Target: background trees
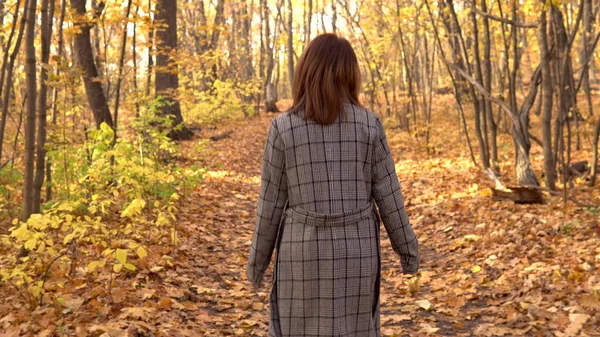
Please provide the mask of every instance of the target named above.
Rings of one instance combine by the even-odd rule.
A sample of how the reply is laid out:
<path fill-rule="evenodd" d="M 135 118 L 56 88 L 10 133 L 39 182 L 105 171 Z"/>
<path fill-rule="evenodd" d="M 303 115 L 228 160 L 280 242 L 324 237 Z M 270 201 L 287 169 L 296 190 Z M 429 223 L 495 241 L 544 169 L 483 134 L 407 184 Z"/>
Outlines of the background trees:
<path fill-rule="evenodd" d="M 412 1 L 402 0 L 381 0 L 373 3 L 338 0 L 301 1 L 293 0 L 262 0 L 253 2 L 136 0 L 119 3 L 78 0 L 0 0 L 1 45 L 0 60 L 0 168 L 12 167 L 24 177 L 24 217 L 40 210 L 40 205 L 52 198 L 52 157 L 47 164 L 45 159 L 64 143 L 79 143 L 92 130 L 104 123 L 118 131 L 127 129 L 135 119 L 157 112 L 159 116 L 171 116 L 168 134 L 172 139 L 187 139 L 206 122 L 251 116 L 261 109 L 275 112 L 289 104 L 293 70 L 298 56 L 310 38 L 325 32 L 337 32 L 350 40 L 359 56 L 364 79 L 363 104 L 381 114 L 393 125 L 413 134 L 426 152 L 434 156 L 437 145 L 430 142 L 430 129 L 435 123 L 436 98 L 451 94 L 456 105 L 442 108 L 457 121 L 457 127 L 464 135 L 465 149 L 481 168 L 511 177 L 520 184 L 556 188 L 573 160 L 587 160 L 594 181 L 600 124 L 594 114 L 599 83 L 598 72 L 599 6 L 596 1 L 586 0 L 547 4 L 539 1 L 475 0 Z M 515 150 L 500 148 L 499 139 L 510 135 Z M 539 145 L 544 157 L 532 159 L 530 153 Z M 46 198 L 40 192 L 47 187 Z"/>

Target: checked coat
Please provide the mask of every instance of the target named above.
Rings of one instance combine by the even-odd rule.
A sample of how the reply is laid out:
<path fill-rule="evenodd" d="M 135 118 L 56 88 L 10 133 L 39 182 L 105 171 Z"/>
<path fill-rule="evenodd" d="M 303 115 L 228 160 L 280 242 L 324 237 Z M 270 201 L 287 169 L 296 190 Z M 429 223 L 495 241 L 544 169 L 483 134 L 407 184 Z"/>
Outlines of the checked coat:
<path fill-rule="evenodd" d="M 395 252 L 399 254 L 404 273 L 415 273 L 419 266 L 418 243 L 404 208 L 404 202 L 394 164 L 381 121 L 373 112 L 344 102 L 345 116 L 330 125 L 322 125 L 292 113 L 285 113 L 272 120 L 265 149 L 255 232 L 251 247 L 247 270 L 249 280 L 258 288 L 276 247 L 277 253 L 270 303 L 271 307 L 269 336 L 278 337 L 326 336 L 363 337 L 380 336 L 379 316 L 380 259 L 379 222 L 373 201 L 376 205 Z"/>

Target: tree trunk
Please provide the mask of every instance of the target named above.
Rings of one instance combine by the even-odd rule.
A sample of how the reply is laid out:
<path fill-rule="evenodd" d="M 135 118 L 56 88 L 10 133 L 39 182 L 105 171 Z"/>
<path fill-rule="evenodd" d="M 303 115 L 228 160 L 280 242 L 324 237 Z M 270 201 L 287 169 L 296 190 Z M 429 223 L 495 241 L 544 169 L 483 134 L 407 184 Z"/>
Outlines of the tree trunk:
<path fill-rule="evenodd" d="M 139 14 L 139 4 L 136 4 L 135 19 L 133 23 L 132 46 L 132 53 L 133 75 L 133 85 L 136 98 L 135 107 L 135 114 L 136 118 L 139 117 L 140 111 L 139 97 L 138 68 L 137 40 L 137 21 Z"/>
<path fill-rule="evenodd" d="M 268 112 L 279 112 L 279 110 L 276 104 L 277 98 L 277 90 L 276 86 L 272 83 L 268 83 L 266 87 L 265 106 L 265 111 Z"/>
<path fill-rule="evenodd" d="M 264 44 L 267 66 L 265 72 L 265 80 L 264 84 L 265 96 L 265 112 L 277 112 L 279 111 L 276 105 L 276 100 L 277 100 L 275 87 L 273 83 L 274 57 L 274 53 L 275 46 L 271 44 L 270 16 L 270 12 L 268 6 L 267 1 L 263 0 L 262 3 L 263 14 L 265 19 L 264 23 L 265 25 L 264 34 Z M 279 10 L 275 23 L 275 27 L 279 27 L 277 19 L 281 18 Z M 273 40 L 277 42 L 277 31 L 275 28 L 275 31 Z"/>
<path fill-rule="evenodd" d="M 56 78 L 58 78 L 60 74 L 60 66 L 62 63 L 62 57 L 64 44 L 64 40 L 63 27 L 66 11 L 66 0 L 61 0 L 61 9 L 58 26 L 58 38 L 57 57 L 57 61 Z M 52 200 L 53 191 L 52 186 L 52 164 L 49 158 L 47 158 L 46 167 L 46 201 Z M 58 104 L 58 88 L 56 84 L 53 88 L 52 99 L 52 122 L 54 126 L 56 124 Z"/>
<path fill-rule="evenodd" d="M 556 190 L 555 180 L 556 176 L 554 156 L 552 146 L 552 124 L 553 86 L 552 73 L 550 67 L 547 28 L 547 9 L 541 13 L 538 31 L 538 37 L 542 74 L 542 98 L 543 102 L 542 111 L 542 130 L 544 157 L 544 169 L 547 187 L 552 190 Z"/>
<path fill-rule="evenodd" d="M 490 166 L 489 155 L 489 143 L 487 122 L 488 112 L 486 103 L 487 99 L 480 94 L 475 96 L 481 110 L 475 109 L 476 117 L 481 121 L 479 126 L 483 141 L 483 148 L 480 144 L 480 146 L 484 170 Z M 473 8 L 471 12 L 472 28 L 473 28 L 472 35 L 473 46 L 474 68 L 475 78 L 479 84 L 483 86 L 483 79 L 479 46 L 479 33 L 478 24 L 475 11 L 476 3 L 472 3 Z"/>
<path fill-rule="evenodd" d="M 592 37 L 593 29 L 593 19 L 594 21 L 593 12 L 593 5 L 592 0 L 584 0 L 583 21 L 584 28 L 583 37 L 583 46 L 580 59 L 583 60 L 587 60 L 590 56 L 593 51 L 592 48 L 593 41 Z M 582 74 L 583 78 L 583 86 L 586 98 L 589 116 L 593 116 L 593 108 L 590 84 L 590 72 L 585 70 Z"/>
<path fill-rule="evenodd" d="M 71 6 L 77 19 L 74 24 L 78 28 L 78 32 L 75 36 L 74 40 L 75 44 L 75 52 L 79 65 L 82 69 L 83 73 L 82 75 L 89 103 L 92 110 L 97 128 L 103 123 L 113 127 L 113 121 L 99 77 L 97 68 L 94 59 L 90 37 L 90 31 L 91 29 L 89 21 L 86 17 L 86 0 L 71 0 Z"/>
<path fill-rule="evenodd" d="M 26 41 L 26 80 L 27 102 L 27 109 L 25 129 L 25 144 L 24 165 L 25 167 L 23 193 L 23 209 L 22 220 L 26 222 L 34 210 L 34 199 L 33 190 L 35 149 L 36 111 L 37 86 L 35 44 L 34 45 L 35 33 L 36 12 L 37 0 L 29 0 L 26 7 L 26 13 L 27 17 L 25 43 Z"/>
<path fill-rule="evenodd" d="M 34 213 L 40 213 L 42 190 L 45 176 L 46 142 L 47 97 L 48 87 L 47 83 L 48 79 L 48 65 L 50 53 L 50 49 L 55 0 L 42 0 L 41 9 L 41 56 L 40 79 L 40 83 L 37 122 L 36 169 L 34 181 L 33 210 Z"/>
<path fill-rule="evenodd" d="M 153 53 L 154 39 L 154 17 L 151 10 L 152 6 L 152 0 L 148 0 L 148 7 L 149 15 L 152 16 L 151 25 L 148 35 L 148 52 L 147 56 L 148 60 L 148 65 L 146 77 L 146 95 L 148 98 L 151 96 L 152 80 L 152 76 L 154 65 L 154 61 L 152 53 Z"/>
<path fill-rule="evenodd" d="M 473 101 L 475 125 L 475 133 L 478 140 L 482 165 L 485 170 L 489 167 L 489 154 L 481 123 L 481 105 L 473 84 L 471 82 L 469 91 Z M 468 59 L 467 46 L 464 39 L 462 31 L 460 28 L 458 18 L 454 6 L 453 0 L 446 0 L 449 11 L 453 20 L 456 31 L 460 44 L 462 52 L 462 57 L 464 61 L 465 68 L 470 76 L 472 76 L 472 66 Z"/>
<path fill-rule="evenodd" d="M 12 40 L 18 23 L 18 16 L 21 3 L 21 0 L 18 0 L 15 6 L 15 11 L 13 15 L 13 26 L 6 46 L 2 70 L 2 76 L 0 76 L 0 93 L 2 97 L 2 113 L 0 119 L 0 165 L 2 161 L 4 138 L 8 113 L 8 109 L 10 101 L 10 97 L 12 90 L 14 64 L 19 52 L 26 24 L 26 10 L 21 18 L 15 46 L 9 56 L 10 44 L 12 44 Z M 6 70 L 6 81 L 4 81 L 4 73 Z M 3 83 L 7 83 L 5 87 L 2 86 Z M 27 8 L 27 0 L 24 7 Z"/>
<path fill-rule="evenodd" d="M 118 71 L 117 82 L 115 92 L 114 122 L 114 136 L 113 143 L 116 142 L 117 137 L 118 117 L 119 108 L 120 102 L 120 94 L 123 74 L 123 70 L 126 51 L 127 39 L 127 26 L 132 5 L 132 0 L 128 0 L 123 28 L 121 44 L 120 55 L 118 67 Z"/>
<path fill-rule="evenodd" d="M 332 28 L 333 34 L 337 34 L 337 15 L 336 0 L 332 0 L 331 2 L 332 16 Z"/>
<path fill-rule="evenodd" d="M 176 96 L 179 87 L 178 68 L 175 58 L 175 54 L 177 51 L 177 1 L 173 0 L 158 0 L 156 4 L 156 20 L 167 27 L 158 29 L 156 35 L 157 39 L 156 44 L 157 50 L 155 76 L 155 86 L 156 94 L 165 98 L 165 104 L 161 107 L 161 111 L 164 116 L 171 116 L 174 129 L 169 134 L 170 139 L 181 140 L 190 139 L 194 134 L 182 124 L 184 123 L 180 106 Z"/>
<path fill-rule="evenodd" d="M 305 46 L 310 42 L 311 36 L 312 16 L 313 4 L 312 0 L 308 0 L 308 4 L 307 2 L 308 8 L 306 13 L 305 11 L 306 20 L 305 25 L 305 34 L 304 39 L 305 37 L 304 44 Z"/>
<path fill-rule="evenodd" d="M 487 17 L 483 17 L 484 39 L 484 54 L 483 65 L 484 87 L 488 92 L 492 93 L 492 79 L 491 52 L 491 45 L 492 45 L 490 33 L 489 20 Z M 499 165 L 497 141 L 497 126 L 494 117 L 490 99 L 486 99 L 485 101 L 488 125 L 490 133 L 488 145 L 491 153 L 491 165 L 494 170 L 499 171 Z M 486 0 L 482 0 L 482 11 L 487 12 L 487 7 Z"/>
<path fill-rule="evenodd" d="M 597 177 L 597 169 L 599 153 L 598 148 L 598 143 L 600 136 L 600 119 L 598 119 L 595 125 L 592 145 L 593 147 L 593 157 L 591 167 L 591 176 L 589 184 L 590 187 L 593 187 L 595 185 Z"/>
<path fill-rule="evenodd" d="M 250 81 L 254 76 L 254 70 L 252 62 L 252 47 L 250 39 L 251 39 L 250 30 L 251 32 L 251 17 L 252 15 L 248 9 L 249 6 L 247 2 L 245 2 L 242 11 L 243 18 L 242 21 L 242 42 L 244 50 L 243 60 L 244 60 L 245 71 L 244 75 L 246 81 Z"/>
<path fill-rule="evenodd" d="M 294 87 L 293 86 L 294 80 L 294 59 L 293 36 L 293 9 L 292 0 L 287 0 L 288 8 L 288 17 L 287 24 L 288 38 L 287 42 L 288 62 L 288 71 L 290 84 L 290 88 Z"/>

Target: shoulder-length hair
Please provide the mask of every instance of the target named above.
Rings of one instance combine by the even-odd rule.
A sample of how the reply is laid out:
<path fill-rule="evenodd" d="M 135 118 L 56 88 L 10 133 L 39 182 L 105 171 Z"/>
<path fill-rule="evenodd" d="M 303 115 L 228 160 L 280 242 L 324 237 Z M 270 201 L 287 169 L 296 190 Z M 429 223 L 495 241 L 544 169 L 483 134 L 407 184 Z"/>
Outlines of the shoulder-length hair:
<path fill-rule="evenodd" d="M 300 113 L 304 111 L 304 119 L 312 120 L 325 125 L 332 124 L 339 117 L 343 118 L 345 113 L 343 102 L 347 101 L 355 105 L 360 106 L 358 97 L 361 84 L 361 75 L 356 54 L 348 41 L 334 34 L 323 34 L 318 36 L 310 42 L 301 55 L 295 69 L 292 89 L 293 99 L 292 113 Z"/>

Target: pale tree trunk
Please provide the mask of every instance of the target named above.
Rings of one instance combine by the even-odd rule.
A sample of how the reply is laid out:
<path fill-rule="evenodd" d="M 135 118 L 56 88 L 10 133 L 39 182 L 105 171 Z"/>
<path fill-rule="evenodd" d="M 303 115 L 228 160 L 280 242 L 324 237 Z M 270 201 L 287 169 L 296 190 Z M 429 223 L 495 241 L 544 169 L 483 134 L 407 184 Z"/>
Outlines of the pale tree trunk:
<path fill-rule="evenodd" d="M 83 73 L 82 75 L 89 104 L 94 116 L 98 128 L 103 122 L 112 127 L 113 121 L 108 105 L 99 77 L 98 71 L 94 59 L 90 37 L 90 31 L 91 29 L 89 21 L 86 17 L 86 0 L 71 0 L 71 6 L 76 19 L 74 24 L 79 30 L 74 39 L 75 45 L 75 52 L 79 65 L 82 69 Z"/>
<path fill-rule="evenodd" d="M 169 134 L 169 138 L 177 140 L 183 140 L 190 139 L 194 134 L 182 124 L 184 123 L 179 102 L 176 97 L 179 86 L 178 67 L 176 63 L 177 41 L 177 1 L 173 0 L 158 0 L 156 6 L 156 20 L 166 27 L 158 30 L 156 35 L 157 39 L 156 44 L 157 50 L 155 76 L 155 86 L 156 94 L 163 96 L 167 104 L 163 105 L 161 111 L 164 116 L 171 116 L 174 129 Z M 213 34 L 213 41 L 216 39 Z"/>
<path fill-rule="evenodd" d="M 331 1 L 332 17 L 332 28 L 333 34 L 337 34 L 337 14 L 336 1 L 338 0 L 333 0 Z"/>
<path fill-rule="evenodd" d="M 268 6 L 267 1 L 263 0 L 262 5 L 264 13 L 265 23 L 265 37 L 264 35 L 265 50 L 267 65 L 266 69 L 264 86 L 265 90 L 265 112 L 280 112 L 276 105 L 277 99 L 277 92 L 276 87 L 273 82 L 274 58 L 274 51 L 276 43 L 271 44 L 270 16 L 270 12 Z M 281 19 L 281 7 L 278 7 L 278 14 L 274 23 L 275 25 L 273 41 L 277 41 L 279 22 L 280 17 Z"/>
<path fill-rule="evenodd" d="M 128 0 L 126 9 L 126 13 L 123 26 L 122 38 L 121 43 L 120 55 L 118 67 L 118 74 L 116 87 L 115 92 L 114 121 L 114 133 L 113 144 L 115 143 L 117 138 L 118 124 L 118 115 L 120 104 L 120 96 L 121 86 L 123 78 L 123 70 L 125 58 L 127 41 L 127 23 L 128 23 L 132 5 L 132 0 Z M 136 75 L 134 72 L 134 79 Z"/>
<path fill-rule="evenodd" d="M 37 122 L 36 169 L 34 181 L 33 202 L 33 213 L 40 213 L 42 198 L 42 189 L 45 177 L 46 141 L 47 99 L 48 87 L 47 83 L 48 79 L 48 66 L 50 51 L 55 2 L 54 0 L 42 0 L 41 7 L 41 54 L 40 83 Z"/>
<path fill-rule="evenodd" d="M 306 46 L 310 40 L 311 32 L 312 20 L 312 16 L 313 4 L 312 0 L 308 0 L 307 3 L 308 8 L 305 7 L 305 25 L 304 34 L 305 32 L 304 40 L 304 44 L 306 48 Z"/>
<path fill-rule="evenodd" d="M 287 25 L 288 37 L 287 41 L 288 63 L 288 72 L 290 84 L 290 88 L 292 88 L 294 81 L 294 58 L 293 35 L 293 9 L 292 0 L 287 0 L 288 12 Z"/>
<path fill-rule="evenodd" d="M 35 37 L 36 7 L 37 0 L 29 0 L 26 7 L 26 13 L 27 17 L 25 41 L 26 45 L 26 80 L 27 102 L 27 108 L 25 128 L 25 144 L 24 163 L 25 169 L 23 191 L 23 206 L 22 221 L 26 221 L 34 211 L 34 198 L 33 191 L 35 148 L 36 114 L 37 82 L 36 70 Z"/>
<path fill-rule="evenodd" d="M 61 0 L 61 9 L 59 21 L 58 26 L 58 37 L 57 60 L 56 78 L 59 78 L 60 72 L 60 66 L 62 63 L 62 57 L 64 46 L 64 40 L 63 27 L 66 11 L 66 0 Z M 53 191 L 52 188 L 52 164 L 49 158 L 47 158 L 46 167 L 46 201 L 51 200 Z M 58 106 L 58 86 L 54 85 L 53 89 L 52 98 L 52 124 L 56 125 Z"/>
<path fill-rule="evenodd" d="M 528 128 L 529 122 L 528 113 L 522 113 L 519 118 L 513 118 L 513 138 L 515 146 L 515 153 L 516 155 L 515 168 L 518 186 L 539 186 L 539 183 L 535 174 L 531 167 L 530 158 L 529 160 L 531 146 L 528 135 Z"/>

